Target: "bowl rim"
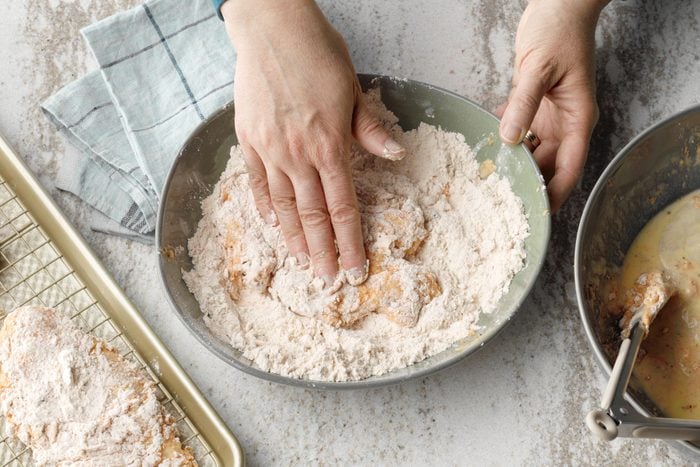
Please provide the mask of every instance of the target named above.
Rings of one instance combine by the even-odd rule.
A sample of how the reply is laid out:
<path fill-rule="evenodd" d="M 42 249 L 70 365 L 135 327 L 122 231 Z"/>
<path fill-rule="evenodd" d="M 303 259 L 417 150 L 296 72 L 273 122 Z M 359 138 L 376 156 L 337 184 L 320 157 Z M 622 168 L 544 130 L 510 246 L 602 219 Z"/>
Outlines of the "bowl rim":
<path fill-rule="evenodd" d="M 598 178 L 589 196 L 582 213 L 576 237 L 574 255 L 574 276 L 576 296 L 579 313 L 589 345 L 592 349 L 600 367 L 604 370 L 605 376 L 609 377 L 612 368 L 603 350 L 598 343 L 596 334 L 592 322 L 589 318 L 583 288 L 582 268 L 583 240 L 583 233 L 587 228 L 590 222 L 593 205 L 597 203 L 602 196 L 608 181 L 635 148 L 644 143 L 646 139 L 659 129 L 675 124 L 684 117 L 689 114 L 700 112 L 700 104 L 696 104 L 662 119 L 648 127 L 629 141 L 613 158 Z M 631 406 L 641 414 L 648 417 L 654 415 L 629 394 L 631 393 L 625 392 L 625 399 Z M 700 447 L 686 441 L 675 441 L 685 448 L 700 453 Z"/>
<path fill-rule="evenodd" d="M 177 317 L 204 347 L 228 364 L 246 373 L 268 381 L 303 388 L 333 390 L 367 389 L 398 384 L 410 380 L 422 378 L 457 364 L 492 341 L 507 325 L 520 309 L 536 283 L 546 259 L 551 233 L 551 214 L 549 214 L 549 202 L 546 190 L 542 190 L 547 211 L 545 219 L 545 232 L 541 239 L 540 245 L 542 253 L 533 264 L 533 275 L 523 288 L 523 292 L 513 306 L 513 312 L 497 326 L 481 335 L 481 342 L 477 345 L 473 345 L 438 364 L 427 366 L 400 376 L 391 377 L 392 372 L 407 368 L 440 354 L 441 352 L 406 367 L 393 370 L 385 374 L 352 381 L 328 381 L 293 378 L 265 371 L 250 365 L 243 364 L 222 351 L 220 345 L 231 345 L 223 342 L 213 342 L 185 319 L 184 314 L 168 286 L 165 276 L 165 260 L 162 254 L 162 234 L 165 206 L 165 199 L 179 162 L 195 135 L 199 133 L 212 121 L 231 109 L 234 104 L 230 101 L 199 124 L 189 135 L 174 158 L 163 186 L 161 194 L 156 225 L 155 244 L 158 254 L 158 268 L 161 285 L 171 306 L 176 312 Z M 389 80 L 415 85 L 439 92 L 466 102 L 492 120 L 500 121 L 495 115 L 470 99 L 443 88 L 419 81 L 383 75 L 358 73 L 360 81 Z M 527 146 L 522 143 L 517 145 L 525 151 L 527 162 L 539 178 L 543 180 L 539 167 Z"/>

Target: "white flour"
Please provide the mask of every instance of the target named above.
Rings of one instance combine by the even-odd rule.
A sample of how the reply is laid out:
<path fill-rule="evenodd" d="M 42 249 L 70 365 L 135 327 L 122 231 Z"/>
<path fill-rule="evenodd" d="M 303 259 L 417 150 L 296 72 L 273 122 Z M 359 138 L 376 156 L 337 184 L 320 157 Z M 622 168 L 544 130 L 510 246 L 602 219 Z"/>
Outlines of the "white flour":
<path fill-rule="evenodd" d="M 203 217 L 188 247 L 195 268 L 183 274 L 185 281 L 199 302 L 210 330 L 264 370 L 291 377 L 330 381 L 358 380 L 410 365 L 437 353 L 477 331 L 478 314 L 492 312 L 515 274 L 522 269 L 525 257 L 524 242 L 530 231 L 520 198 L 514 195 L 508 181 L 493 172 L 484 179 L 479 177 L 479 164 L 462 136 L 424 124 L 405 134 L 396 124 L 396 118 L 380 104 L 377 92 L 367 96 L 396 140 L 408 150 L 404 160 L 393 162 L 373 157 L 357 147 L 353 149 L 353 170 L 360 202 L 368 256 L 372 260 L 369 280 L 358 288 L 345 284 L 333 296 L 319 289 L 309 270 L 300 271 L 288 255 L 278 228 L 267 225 L 255 210 L 239 148 L 233 147 L 231 160 L 211 196 L 203 201 Z"/>
<path fill-rule="evenodd" d="M 0 411 L 5 418 L 10 433 L 32 448 L 34 461 L 39 465 L 102 466 L 196 466 L 190 453 L 181 447 L 173 419 L 165 411 L 158 400 L 156 385 L 136 365 L 124 359 L 107 343 L 83 332 L 67 318 L 48 308 L 27 306 L 17 309 L 6 317 L 0 336 Z"/>

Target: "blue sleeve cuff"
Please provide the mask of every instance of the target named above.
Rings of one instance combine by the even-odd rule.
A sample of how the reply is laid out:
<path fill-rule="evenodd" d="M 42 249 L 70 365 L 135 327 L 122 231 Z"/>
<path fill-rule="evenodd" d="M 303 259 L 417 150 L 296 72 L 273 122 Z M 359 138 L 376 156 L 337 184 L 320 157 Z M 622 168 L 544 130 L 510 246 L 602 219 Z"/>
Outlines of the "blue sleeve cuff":
<path fill-rule="evenodd" d="M 220 9 L 222 5 L 226 0 L 211 0 L 214 7 L 218 16 L 222 21 L 223 19 L 223 17 L 221 13 Z"/>

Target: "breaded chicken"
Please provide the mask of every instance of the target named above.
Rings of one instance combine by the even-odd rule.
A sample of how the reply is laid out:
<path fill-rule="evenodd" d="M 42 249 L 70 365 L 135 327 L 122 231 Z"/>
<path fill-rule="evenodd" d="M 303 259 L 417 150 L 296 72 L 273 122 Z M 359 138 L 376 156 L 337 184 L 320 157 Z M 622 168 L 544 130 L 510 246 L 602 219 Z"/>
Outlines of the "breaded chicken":
<path fill-rule="evenodd" d="M 16 309 L 5 318 L 0 334 L 0 409 L 12 434 L 32 449 L 35 462 L 40 465 L 91 466 L 95 465 L 164 466 L 195 466 L 196 462 L 190 452 L 181 445 L 173 419 L 158 401 L 155 382 L 133 363 L 124 358 L 106 342 L 82 331 L 68 318 L 49 308 L 29 306 Z"/>

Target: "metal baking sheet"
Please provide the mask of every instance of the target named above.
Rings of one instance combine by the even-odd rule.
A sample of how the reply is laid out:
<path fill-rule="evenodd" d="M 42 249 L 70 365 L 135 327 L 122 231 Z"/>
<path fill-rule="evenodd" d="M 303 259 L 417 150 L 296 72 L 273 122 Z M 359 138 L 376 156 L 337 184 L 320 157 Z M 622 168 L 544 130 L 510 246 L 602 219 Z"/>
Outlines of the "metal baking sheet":
<path fill-rule="evenodd" d="M 208 402 L 102 265 L 81 236 L 70 224 L 21 160 L 0 136 L 0 326 L 6 314 L 17 306 L 35 304 L 54 308 L 71 316 L 81 328 L 110 342 L 127 358 L 137 362 L 158 385 L 161 401 L 176 421 L 182 443 L 191 449 L 200 466 L 241 466 L 246 463 L 240 444 Z M 5 420 L 0 415 L 0 467 L 34 465 L 30 449 L 6 433 Z"/>

